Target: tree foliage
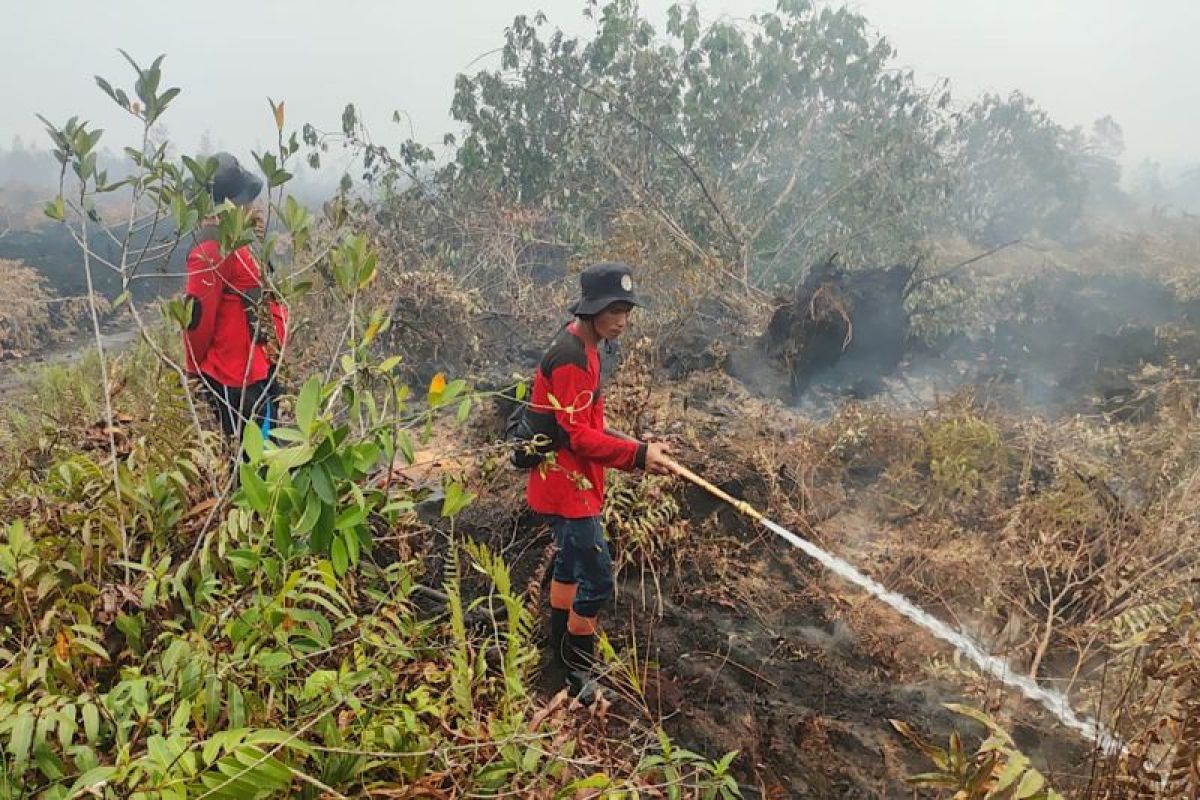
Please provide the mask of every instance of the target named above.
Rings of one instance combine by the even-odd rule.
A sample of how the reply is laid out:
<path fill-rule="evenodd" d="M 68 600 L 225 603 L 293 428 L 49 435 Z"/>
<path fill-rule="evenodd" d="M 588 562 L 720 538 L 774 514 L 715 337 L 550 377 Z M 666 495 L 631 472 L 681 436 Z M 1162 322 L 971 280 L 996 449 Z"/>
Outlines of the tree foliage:
<path fill-rule="evenodd" d="M 548 31 L 545 17 L 517 17 L 507 32 L 500 69 L 458 76 L 452 113 L 467 128 L 448 177 L 500 190 L 519 203 L 552 208 L 591 231 L 602 230 L 612 211 L 637 203 L 668 219 L 678 237 L 700 252 L 719 252 L 749 280 L 790 275 L 820 252 L 838 248 L 853 263 L 909 255 L 933 221 L 948 185 L 936 145 L 947 132 L 940 111 L 950 100 L 943 87 L 921 92 L 908 72 L 890 68 L 891 46 L 870 34 L 864 18 L 847 10 L 822 9 L 801 0 L 792 0 L 745 23 L 724 19 L 704 26 L 696 7 L 673 6 L 663 35 L 656 31 L 629 0 L 617 0 L 601 7 L 593 1 L 586 12 L 595 22 L 595 35 L 587 41 Z"/>
<path fill-rule="evenodd" d="M 1081 213 L 1086 187 L 1081 165 L 1070 149 L 1069 133 L 1052 120 L 1047 113 L 1021 92 L 1013 92 L 1007 99 L 990 93 L 971 105 L 957 120 L 953 153 L 958 181 L 952 219 L 972 238 L 992 246 L 1038 231 L 1053 236 L 1067 234 Z"/>

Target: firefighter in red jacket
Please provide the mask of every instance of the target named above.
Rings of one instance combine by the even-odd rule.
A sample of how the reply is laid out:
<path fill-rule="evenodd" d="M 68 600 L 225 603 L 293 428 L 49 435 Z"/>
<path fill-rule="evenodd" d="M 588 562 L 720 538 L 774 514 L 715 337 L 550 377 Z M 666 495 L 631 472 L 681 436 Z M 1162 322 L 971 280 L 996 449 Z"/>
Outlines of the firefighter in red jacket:
<path fill-rule="evenodd" d="M 186 293 L 191 303 L 191 322 L 184 333 L 185 371 L 199 381 L 227 437 L 240 438 L 243 425 L 251 420 L 269 433 L 278 352 L 286 335 L 286 309 L 273 299 L 259 265 L 248 245 L 223 255 L 217 235 L 214 219 L 200 228 L 196 245 L 188 254 Z M 262 181 L 241 167 L 236 158 L 227 153 L 219 153 L 211 188 L 214 203 L 219 205 L 228 200 L 238 206 L 249 206 L 261 191 Z M 261 215 L 251 208 L 251 220 L 261 227 Z"/>
<path fill-rule="evenodd" d="M 618 263 L 600 263 L 581 272 L 581 299 L 570 309 L 577 319 L 559 332 L 542 359 L 533 381 L 529 406 L 557 423 L 556 437 L 561 441 L 551 462 L 531 471 L 526 494 L 531 509 L 550 518 L 557 547 L 550 593 L 550 646 L 557 665 L 567 668 L 567 684 L 571 695 L 588 704 L 595 695 L 591 672 L 598 612 L 613 592 L 612 560 L 601 522 L 606 468 L 668 474 L 665 444 L 645 443 L 607 430 L 605 422 L 600 349 L 623 334 L 633 307 L 640 305 L 629 266 Z"/>

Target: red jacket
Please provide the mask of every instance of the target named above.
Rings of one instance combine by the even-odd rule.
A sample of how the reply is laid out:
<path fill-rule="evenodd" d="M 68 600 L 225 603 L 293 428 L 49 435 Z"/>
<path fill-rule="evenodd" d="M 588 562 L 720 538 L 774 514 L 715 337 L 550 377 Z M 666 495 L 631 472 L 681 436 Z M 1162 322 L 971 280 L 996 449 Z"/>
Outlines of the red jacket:
<path fill-rule="evenodd" d="M 644 466 L 646 445 L 606 433 L 603 396 L 601 391 L 599 355 L 595 347 L 586 345 L 577 334 L 574 322 L 560 332 L 545 355 L 534 377 L 530 400 L 535 410 L 546 411 L 559 406 L 554 417 L 569 439 L 569 445 L 555 451 L 553 462 L 531 470 L 527 490 L 527 501 L 534 512 L 570 518 L 600 516 L 604 495 L 605 468 L 628 470 Z"/>
<path fill-rule="evenodd" d="M 255 295 L 263 286 L 260 269 L 250 249 L 243 246 L 222 259 L 219 244 L 216 240 L 206 240 L 197 245 L 188 255 L 186 292 L 193 302 L 191 323 L 184 334 L 185 368 L 189 373 L 201 373 L 222 385 L 234 387 L 247 386 L 266 379 L 270 375 L 271 365 L 262 336 L 252 345 L 252 332 L 255 321 L 248 316 L 244 300 Z M 286 309 L 272 301 L 271 312 L 278 341 L 283 344 L 286 334 Z"/>

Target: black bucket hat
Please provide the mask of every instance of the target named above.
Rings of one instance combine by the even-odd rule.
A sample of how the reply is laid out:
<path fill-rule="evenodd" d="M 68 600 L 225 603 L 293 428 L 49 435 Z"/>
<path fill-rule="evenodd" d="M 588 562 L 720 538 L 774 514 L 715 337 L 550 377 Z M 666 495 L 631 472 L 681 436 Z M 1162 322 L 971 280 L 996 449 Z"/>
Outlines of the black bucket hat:
<path fill-rule="evenodd" d="M 569 308 L 571 313 L 578 316 L 591 316 L 599 313 L 612 304 L 622 302 L 641 307 L 643 302 L 634 291 L 632 271 L 628 265 L 620 262 L 603 262 L 586 267 L 580 274 L 581 298 Z"/>
<path fill-rule="evenodd" d="M 246 205 L 253 201 L 261 191 L 263 184 L 262 180 L 243 168 L 234 156 L 226 152 L 216 153 L 217 167 L 212 180 L 212 195 L 214 203 L 220 204 L 227 200 L 239 206 Z"/>

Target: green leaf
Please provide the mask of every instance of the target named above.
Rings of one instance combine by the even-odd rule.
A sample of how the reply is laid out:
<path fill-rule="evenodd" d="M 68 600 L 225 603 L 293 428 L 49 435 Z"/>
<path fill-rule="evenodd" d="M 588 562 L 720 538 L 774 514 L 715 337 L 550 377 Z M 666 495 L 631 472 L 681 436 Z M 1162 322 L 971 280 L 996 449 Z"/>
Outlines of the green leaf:
<path fill-rule="evenodd" d="M 406 464 L 410 465 L 415 462 L 415 452 L 413 443 L 407 431 L 402 430 L 398 432 L 397 441 L 397 446 Z"/>
<path fill-rule="evenodd" d="M 61 222 L 65 220 L 65 203 L 63 197 L 60 195 L 53 200 L 46 203 L 44 210 L 45 215 L 53 220 Z"/>
<path fill-rule="evenodd" d="M 58 738 L 60 746 L 65 749 L 73 743 L 75 735 L 78 730 L 78 726 L 75 715 L 75 706 L 71 704 L 67 704 L 60 713 L 58 728 Z"/>
<path fill-rule="evenodd" d="M 247 572 L 252 571 L 257 568 L 261 561 L 259 554 L 254 550 L 243 548 L 228 551 L 226 557 L 235 568 Z"/>
<path fill-rule="evenodd" d="M 907 782 L 915 786 L 954 789 L 958 788 L 960 784 L 960 780 L 957 776 L 941 772 L 924 773 L 916 774 L 906 778 Z"/>
<path fill-rule="evenodd" d="M 264 445 L 264 439 L 261 430 L 258 425 L 252 424 L 247 424 L 243 426 L 243 433 L 242 438 L 243 450 L 250 460 L 250 464 L 258 464 L 262 460 Z"/>
<path fill-rule="evenodd" d="M 73 646 L 82 648 L 104 661 L 109 661 L 111 657 L 109 654 L 98 642 L 86 637 L 80 636 L 73 639 Z"/>
<path fill-rule="evenodd" d="M 231 682 L 227 682 L 226 693 L 227 691 L 228 712 L 228 716 L 230 727 L 239 728 L 245 726 L 245 713 L 244 698 L 241 689 L 235 684 Z"/>
<path fill-rule="evenodd" d="M 457 421 L 461 424 L 466 422 L 469 417 L 472 405 L 471 398 L 467 397 L 460 402 L 456 415 Z"/>
<path fill-rule="evenodd" d="M 352 452 L 355 471 L 365 474 L 375 466 L 379 459 L 381 454 L 379 446 L 373 442 L 368 441 L 361 443 Z"/>
<path fill-rule="evenodd" d="M 349 565 L 349 555 L 341 535 L 333 539 L 330 549 L 330 556 L 336 573 L 340 576 L 345 574 Z"/>
<path fill-rule="evenodd" d="M 171 718 L 170 725 L 170 730 L 175 731 L 181 731 L 186 729 L 191 719 L 192 703 L 190 700 L 183 700 L 177 707 Z"/>
<path fill-rule="evenodd" d="M 325 504 L 321 504 L 321 512 L 310 538 L 310 548 L 315 552 L 322 553 L 327 552 L 334 532 L 335 517 L 333 507 Z"/>
<path fill-rule="evenodd" d="M 26 711 L 19 714 L 11 729 L 10 738 L 8 749 L 13 756 L 19 772 L 22 766 L 28 762 L 35 724 L 35 717 L 31 711 Z"/>
<path fill-rule="evenodd" d="M 59 782 L 66 774 L 65 766 L 61 758 L 45 743 L 41 742 L 34 747 L 34 760 L 40 772 L 48 779 L 53 782 Z"/>
<path fill-rule="evenodd" d="M 357 565 L 360 558 L 360 542 L 358 532 L 356 528 L 343 529 L 340 533 L 340 537 L 344 542 L 348 557 L 351 565 Z"/>
<path fill-rule="evenodd" d="M 89 744 L 94 744 L 98 741 L 99 735 L 99 712 L 97 706 L 90 702 L 83 705 L 81 711 L 85 736 Z"/>
<path fill-rule="evenodd" d="M 595 773 L 585 778 L 574 781 L 560 790 L 555 794 L 555 798 L 566 798 L 573 797 L 579 792 L 585 790 L 600 790 L 610 788 L 613 784 L 612 778 L 603 773 Z"/>
<path fill-rule="evenodd" d="M 320 400 L 321 388 L 319 378 L 314 376 L 307 381 L 301 391 L 297 401 L 295 413 L 299 429 L 306 434 L 310 434 L 315 421 Z"/>
<path fill-rule="evenodd" d="M 309 492 L 306 496 L 306 502 L 304 511 L 296 525 L 295 532 L 299 534 L 304 534 L 311 530 L 316 524 L 320 517 L 322 510 L 322 502 L 315 492 Z"/>
<path fill-rule="evenodd" d="M 334 527 L 340 530 L 351 529 L 361 524 L 365 521 L 367 514 L 367 509 L 362 506 L 357 505 L 353 505 L 341 512 L 338 516 Z"/>
<path fill-rule="evenodd" d="M 1017 752 L 1009 756 L 1007 764 L 996 778 L 995 791 L 1000 792 L 1013 786 L 1029 765 L 1029 760 L 1024 754 Z"/>
<path fill-rule="evenodd" d="M 120 104 L 117 98 L 116 92 L 108 81 L 97 74 L 94 78 L 97 85 L 112 99 Z"/>
<path fill-rule="evenodd" d="M 1031 770 L 1026 773 L 1020 782 L 1014 795 L 1015 800 L 1026 800 L 1033 797 L 1043 790 L 1045 786 L 1045 780 L 1043 776 L 1036 771 Z"/>
<path fill-rule="evenodd" d="M 270 492 L 266 483 L 258 474 L 257 468 L 251 464 L 243 463 L 239 468 L 242 494 L 254 510 L 262 515 L 266 514 L 270 506 Z"/>
<path fill-rule="evenodd" d="M 147 752 L 151 759 L 160 767 L 164 769 L 174 760 L 174 754 L 168 746 L 166 740 L 160 735 L 156 734 L 151 736 L 146 740 Z"/>
<path fill-rule="evenodd" d="M 337 672 L 330 670 L 317 670 L 307 675 L 302 692 L 302 698 L 308 700 L 328 696 L 336 686 L 338 681 Z"/>
<path fill-rule="evenodd" d="M 475 495 L 466 491 L 458 482 L 448 482 L 444 487 L 444 498 L 441 513 L 444 517 L 451 518 L 455 516 L 468 506 L 474 500 Z"/>
<path fill-rule="evenodd" d="M 337 497 L 335 489 L 326 467 L 323 463 L 318 463 L 313 466 L 311 470 L 312 487 L 322 502 L 332 506 L 336 504 Z"/>
<path fill-rule="evenodd" d="M 282 515 L 277 515 L 274 524 L 274 543 L 277 550 L 283 558 L 287 558 L 292 552 L 294 541 L 288 518 Z"/>
<path fill-rule="evenodd" d="M 304 433 L 294 428 L 287 427 L 271 428 L 271 435 L 273 439 L 283 442 L 293 443 L 306 441 L 307 437 Z"/>
<path fill-rule="evenodd" d="M 116 774 L 118 768 L 111 766 L 98 766 L 90 769 L 79 777 L 72 786 L 68 794 L 69 798 L 81 796 L 89 790 L 99 788 L 107 784 L 110 779 Z"/>

